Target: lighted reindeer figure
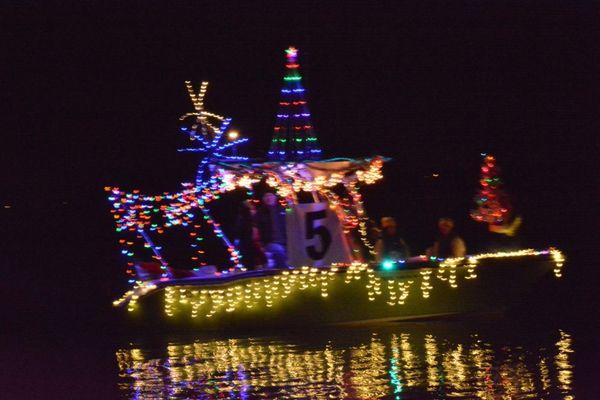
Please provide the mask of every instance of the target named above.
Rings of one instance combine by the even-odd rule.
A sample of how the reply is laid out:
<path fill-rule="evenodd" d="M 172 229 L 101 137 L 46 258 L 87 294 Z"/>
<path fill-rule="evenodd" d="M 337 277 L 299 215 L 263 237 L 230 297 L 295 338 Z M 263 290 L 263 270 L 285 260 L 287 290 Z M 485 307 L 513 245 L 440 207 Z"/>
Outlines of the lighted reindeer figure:
<path fill-rule="evenodd" d="M 179 117 L 182 124 L 181 131 L 189 135 L 192 146 L 177 150 L 180 152 L 192 152 L 200 155 L 194 184 L 184 183 L 184 189 L 180 192 L 149 196 L 140 195 L 138 190 L 128 193 L 107 186 L 106 190 L 110 192 L 109 199 L 113 204 L 113 212 L 117 225 L 117 231 L 134 233 L 137 240 L 120 240 L 123 255 L 134 257 L 133 245 L 142 240 L 144 247 L 152 251 L 152 258 L 161 264 L 163 279 L 172 277 L 172 269 L 162 253 L 162 247 L 152 239 L 149 232 L 163 233 L 165 228 L 179 226 L 187 228 L 192 242 L 191 246 L 195 253 L 191 258 L 193 265 L 202 266 L 199 256 L 205 252 L 199 248 L 201 222 L 210 225 L 214 233 L 226 246 L 230 259 L 235 267 L 242 267 L 239 252 L 230 241 L 211 214 L 207 204 L 223 192 L 219 177 L 213 174 L 215 163 L 246 161 L 246 157 L 224 154 L 228 151 L 234 150 L 238 145 L 248 142 L 247 138 L 229 140 L 227 132 L 231 119 L 204 110 L 204 99 L 209 82 L 202 82 L 198 93 L 194 92 L 191 82 L 186 81 L 186 86 L 195 110 Z M 132 278 L 131 283 L 136 282 L 134 268 L 134 263 L 130 260 L 127 271 Z M 203 218 L 199 222 L 194 214 L 195 207 L 200 210 Z"/>

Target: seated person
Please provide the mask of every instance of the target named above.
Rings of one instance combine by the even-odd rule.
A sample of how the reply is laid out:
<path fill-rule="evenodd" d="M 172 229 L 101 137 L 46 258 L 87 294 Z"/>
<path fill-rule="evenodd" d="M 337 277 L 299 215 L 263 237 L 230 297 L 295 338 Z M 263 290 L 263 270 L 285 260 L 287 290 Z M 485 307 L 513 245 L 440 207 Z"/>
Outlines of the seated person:
<path fill-rule="evenodd" d="M 270 261 L 269 265 L 278 268 L 287 268 L 285 212 L 278 203 L 277 198 L 274 193 L 266 192 L 262 198 L 262 205 L 258 208 L 256 216 L 258 229 L 263 246 L 265 251 L 269 257 Z"/>
<path fill-rule="evenodd" d="M 383 217 L 381 220 L 381 231 L 380 236 L 375 245 L 376 257 L 376 262 L 381 262 L 386 259 L 395 260 L 402 259 L 404 260 L 410 257 L 410 252 L 408 247 L 404 240 L 400 236 L 397 229 L 397 225 L 395 219 L 391 217 Z"/>
<path fill-rule="evenodd" d="M 443 258 L 464 257 L 466 254 L 466 248 L 464 240 L 454 232 L 454 221 L 449 218 L 440 218 L 438 222 L 439 235 L 432 247 L 427 249 L 426 254 L 431 257 L 433 256 Z"/>

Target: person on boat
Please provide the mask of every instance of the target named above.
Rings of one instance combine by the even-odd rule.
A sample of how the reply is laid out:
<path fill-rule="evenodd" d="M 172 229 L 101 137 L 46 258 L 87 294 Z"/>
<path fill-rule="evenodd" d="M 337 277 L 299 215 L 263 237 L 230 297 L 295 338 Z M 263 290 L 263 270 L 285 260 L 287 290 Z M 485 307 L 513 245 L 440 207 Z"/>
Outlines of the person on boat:
<path fill-rule="evenodd" d="M 447 258 L 458 257 L 464 257 L 466 254 L 466 246 L 464 240 L 454 232 L 454 221 L 450 218 L 439 218 L 438 225 L 439 235 L 432 247 L 427 249 L 426 254 L 431 257 Z"/>
<path fill-rule="evenodd" d="M 286 237 L 285 212 L 278 202 L 275 194 L 268 192 L 262 196 L 262 204 L 257 211 L 257 223 L 258 229 L 263 246 L 271 262 L 269 264 L 276 268 L 287 268 Z"/>
<path fill-rule="evenodd" d="M 396 260 L 400 259 L 404 260 L 410 257 L 410 251 L 408 246 L 399 234 L 396 221 L 393 217 L 383 217 L 381 220 L 381 230 L 379 238 L 376 243 L 375 247 L 376 255 L 376 261 L 381 262 L 387 259 Z"/>
<path fill-rule="evenodd" d="M 250 270 L 254 269 L 267 263 L 266 257 L 260 241 L 260 236 L 256 219 L 257 210 L 253 200 L 249 199 L 242 203 L 238 217 L 237 226 L 237 238 L 236 243 L 242 256 L 243 265 Z"/>

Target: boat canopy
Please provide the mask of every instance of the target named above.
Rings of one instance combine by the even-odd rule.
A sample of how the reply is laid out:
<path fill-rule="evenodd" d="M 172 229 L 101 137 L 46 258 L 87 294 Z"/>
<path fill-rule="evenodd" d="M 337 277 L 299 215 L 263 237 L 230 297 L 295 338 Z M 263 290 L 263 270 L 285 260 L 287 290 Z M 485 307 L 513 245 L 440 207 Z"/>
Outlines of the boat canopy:
<path fill-rule="evenodd" d="M 320 161 L 285 163 L 272 162 L 256 163 L 243 163 L 221 162 L 211 165 L 213 175 L 208 185 L 200 187 L 190 183 L 183 183 L 183 189 L 175 193 L 166 192 L 156 195 L 143 195 L 137 190 L 130 192 L 124 192 L 115 187 L 110 189 L 110 199 L 113 203 L 118 231 L 148 229 L 152 231 L 179 225 L 185 226 L 191 222 L 193 208 L 202 208 L 221 194 L 241 188 L 250 188 L 255 184 L 265 180 L 267 185 L 275 189 L 281 198 L 293 202 L 298 191 L 319 192 L 330 200 L 337 197 L 330 189 L 341 184 L 352 194 L 357 192 L 359 184 L 373 184 L 382 178 L 383 156 L 359 159 L 341 158 Z M 155 220 L 158 215 L 164 218 L 164 225 Z"/>

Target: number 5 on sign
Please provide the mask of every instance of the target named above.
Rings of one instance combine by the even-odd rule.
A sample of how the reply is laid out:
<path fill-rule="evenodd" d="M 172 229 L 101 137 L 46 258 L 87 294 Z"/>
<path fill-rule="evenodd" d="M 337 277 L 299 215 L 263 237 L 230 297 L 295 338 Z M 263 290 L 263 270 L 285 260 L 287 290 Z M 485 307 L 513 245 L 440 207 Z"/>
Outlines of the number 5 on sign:
<path fill-rule="evenodd" d="M 297 204 L 287 215 L 286 222 L 288 257 L 289 264 L 295 267 L 306 266 L 324 266 L 333 263 L 346 263 L 351 262 L 350 252 L 342 231 L 340 222 L 335 212 L 331 210 L 326 202 L 319 203 Z"/>

